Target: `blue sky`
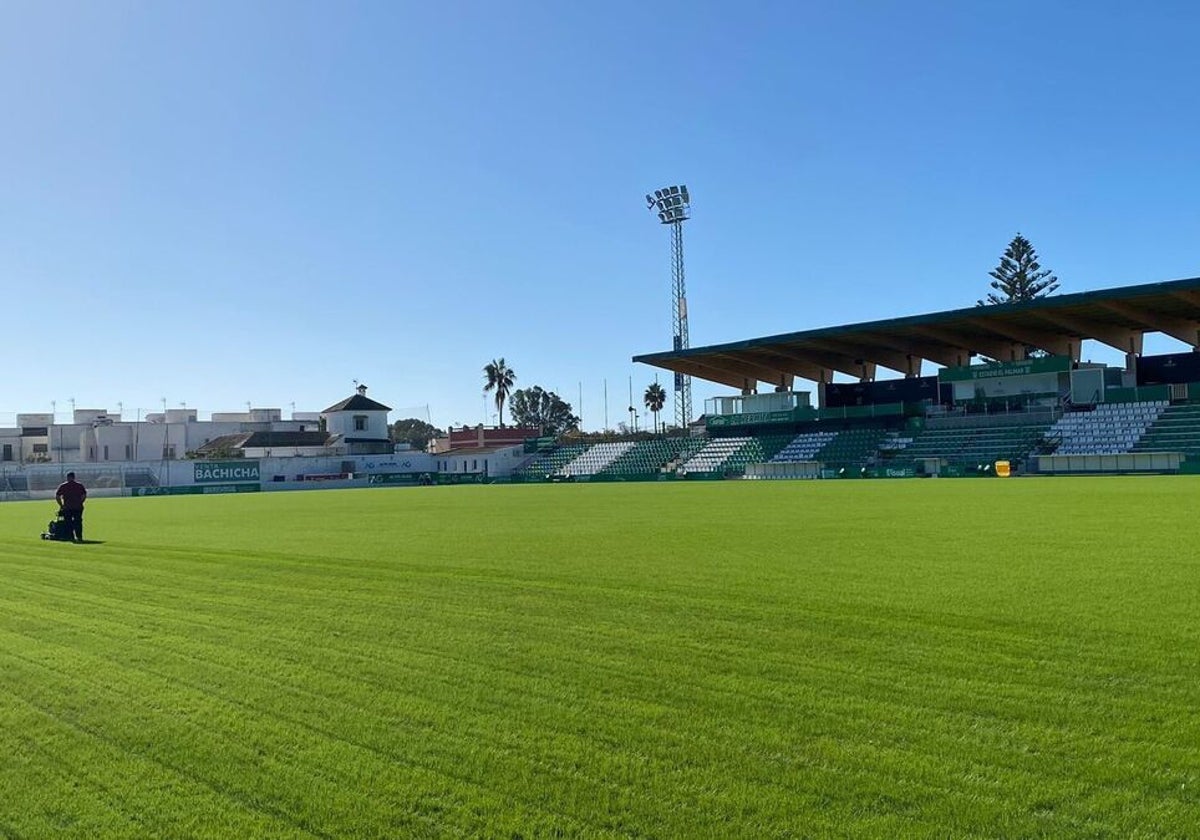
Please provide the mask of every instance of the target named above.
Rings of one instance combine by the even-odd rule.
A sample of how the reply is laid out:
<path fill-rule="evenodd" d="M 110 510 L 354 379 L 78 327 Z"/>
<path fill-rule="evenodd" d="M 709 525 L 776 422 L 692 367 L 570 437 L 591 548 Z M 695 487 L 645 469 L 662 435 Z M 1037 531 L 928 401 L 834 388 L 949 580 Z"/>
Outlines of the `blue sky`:
<path fill-rule="evenodd" d="M 0 3 L 0 273 L 8 351 L 0 393 L 0 425 L 19 413 L 83 407 L 151 411 L 185 404 L 206 413 L 264 406 L 315 412 L 349 395 L 358 379 L 400 416 L 427 416 L 436 424 L 494 422 L 482 392 L 482 365 L 503 355 L 524 387 L 541 384 L 575 405 L 589 430 L 607 425 L 626 419 L 631 377 L 636 403 L 657 372 L 630 357 L 671 347 L 669 240 L 641 198 L 657 185 L 688 183 L 694 203 L 685 238 L 691 346 L 972 305 L 988 291 L 988 273 L 1016 231 L 1028 236 L 1066 293 L 1200 276 L 1199 9 L 1194 3 L 1038 2 L 277 3 L 15 2 Z M 695 382 L 694 405 L 729 389 Z M 1148 341 L 1148 352 L 1179 347 Z"/>

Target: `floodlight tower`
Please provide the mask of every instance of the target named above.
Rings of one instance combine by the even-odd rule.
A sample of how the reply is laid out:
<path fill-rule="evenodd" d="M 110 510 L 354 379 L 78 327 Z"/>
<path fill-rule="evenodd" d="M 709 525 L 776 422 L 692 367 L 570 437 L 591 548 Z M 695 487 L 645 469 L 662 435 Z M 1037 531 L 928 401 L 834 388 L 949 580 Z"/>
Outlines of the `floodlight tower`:
<path fill-rule="evenodd" d="M 683 222 L 690 218 L 690 198 L 686 185 L 671 185 L 646 195 L 648 210 L 657 211 L 660 223 L 671 226 L 673 312 L 672 316 L 673 346 L 676 351 L 689 349 L 688 322 L 685 285 L 682 230 Z M 678 426 L 685 430 L 691 419 L 691 394 L 690 377 L 676 371 L 674 379 L 675 401 L 675 414 Z"/>

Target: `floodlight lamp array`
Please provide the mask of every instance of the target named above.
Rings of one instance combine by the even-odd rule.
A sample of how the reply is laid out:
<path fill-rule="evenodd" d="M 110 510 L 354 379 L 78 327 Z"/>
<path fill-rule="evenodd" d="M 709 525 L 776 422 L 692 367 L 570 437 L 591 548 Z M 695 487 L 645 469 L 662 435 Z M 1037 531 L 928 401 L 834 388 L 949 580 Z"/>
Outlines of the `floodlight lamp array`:
<path fill-rule="evenodd" d="M 652 210 L 657 209 L 660 221 L 664 224 L 672 224 L 681 222 L 689 218 L 690 206 L 690 198 L 686 185 L 675 185 L 655 190 L 653 194 L 646 194 L 647 207 Z"/>

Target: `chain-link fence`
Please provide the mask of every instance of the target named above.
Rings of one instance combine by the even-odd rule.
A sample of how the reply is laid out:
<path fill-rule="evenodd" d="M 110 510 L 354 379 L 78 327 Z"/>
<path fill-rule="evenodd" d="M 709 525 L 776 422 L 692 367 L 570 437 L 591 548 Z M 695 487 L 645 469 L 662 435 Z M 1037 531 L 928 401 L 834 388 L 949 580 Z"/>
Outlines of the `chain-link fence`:
<path fill-rule="evenodd" d="M 142 465 L 95 465 L 79 466 L 63 464 L 49 465 L 24 465 L 0 466 L 0 501 L 49 497 L 66 478 L 67 472 L 73 471 L 80 482 L 94 495 L 124 495 L 133 488 L 159 487 L 158 471 L 153 467 Z"/>

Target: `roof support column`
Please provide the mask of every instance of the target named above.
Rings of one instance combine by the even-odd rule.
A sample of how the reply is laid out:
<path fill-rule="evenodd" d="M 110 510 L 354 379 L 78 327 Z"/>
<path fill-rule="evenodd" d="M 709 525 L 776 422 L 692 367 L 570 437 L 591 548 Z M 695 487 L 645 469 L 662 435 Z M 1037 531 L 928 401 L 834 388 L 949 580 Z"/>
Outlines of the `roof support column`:
<path fill-rule="evenodd" d="M 821 409 L 826 408 L 826 385 L 831 382 L 833 373 L 831 369 L 821 368 L 818 373 L 818 379 L 816 380 L 817 400 L 817 407 Z"/>
<path fill-rule="evenodd" d="M 1132 375 L 1136 375 L 1137 365 L 1137 360 L 1143 353 L 1143 345 L 1144 333 L 1136 331 L 1131 331 L 1129 337 L 1129 346 L 1125 356 L 1125 373 Z"/>
<path fill-rule="evenodd" d="M 794 375 L 784 373 L 780 373 L 778 382 L 775 387 L 775 392 L 779 393 L 792 391 L 794 383 Z"/>

